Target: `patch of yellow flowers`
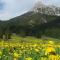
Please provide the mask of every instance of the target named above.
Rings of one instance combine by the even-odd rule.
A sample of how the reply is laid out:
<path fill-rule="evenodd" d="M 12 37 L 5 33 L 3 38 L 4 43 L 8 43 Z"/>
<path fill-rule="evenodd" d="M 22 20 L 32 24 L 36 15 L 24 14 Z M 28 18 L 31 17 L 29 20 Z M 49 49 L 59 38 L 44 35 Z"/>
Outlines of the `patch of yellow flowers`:
<path fill-rule="evenodd" d="M 27 57 L 25 56 L 28 53 L 28 50 L 30 53 L 31 55 L 32 50 L 35 51 L 35 53 L 40 52 L 40 48 L 44 52 L 44 55 L 48 56 L 48 58 L 45 57 L 40 57 L 41 58 L 40 60 L 59 60 L 60 59 L 60 56 L 56 53 L 55 44 L 53 41 L 48 41 L 48 43 L 45 45 L 43 44 L 42 45 L 41 44 L 39 45 L 40 44 L 34 43 L 32 42 L 32 43 L 27 43 L 25 44 L 25 43 L 22 43 L 20 44 L 20 43 L 16 43 L 16 44 L 15 43 L 10 43 L 10 45 L 7 43 L 4 44 L 4 42 L 2 42 L 2 46 L 3 46 L 3 48 L 5 48 L 8 47 L 10 49 L 11 46 L 13 48 L 15 47 L 15 48 L 19 48 L 18 50 L 19 50 L 19 53 L 13 50 L 12 56 L 14 57 L 14 60 L 18 60 L 18 58 L 20 58 L 22 56 L 22 53 L 24 55 L 24 58 L 25 60 L 33 60 L 34 57 L 32 58 L 32 57 L 30 57 L 30 54 L 29 57 Z M 2 51 L 0 51 L 0 58 L 1 58 L 1 56 L 3 55 L 3 52 Z M 1 45 L 1 43 L 0 44 Z M 59 45 L 60 46 L 60 45 Z M 43 50 L 44 50 L 44 51 Z M 39 60 L 39 59 L 38 59 Z"/>
<path fill-rule="evenodd" d="M 55 52 L 54 44 L 53 41 L 49 41 L 45 50 L 45 55 L 49 54 L 51 52 Z"/>
<path fill-rule="evenodd" d="M 49 60 L 59 60 L 59 57 L 56 53 L 54 46 L 54 42 L 53 41 L 49 41 L 47 47 L 45 51 L 45 55 L 49 55 Z"/>

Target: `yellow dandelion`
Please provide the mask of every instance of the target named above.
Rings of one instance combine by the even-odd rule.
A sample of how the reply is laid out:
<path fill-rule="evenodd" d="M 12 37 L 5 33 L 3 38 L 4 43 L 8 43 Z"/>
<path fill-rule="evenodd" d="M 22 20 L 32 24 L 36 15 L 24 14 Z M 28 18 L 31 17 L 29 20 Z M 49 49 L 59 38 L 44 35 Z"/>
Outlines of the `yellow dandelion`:
<path fill-rule="evenodd" d="M 58 55 L 50 55 L 49 58 L 49 60 L 58 60 Z"/>
<path fill-rule="evenodd" d="M 53 41 L 49 41 L 47 46 L 54 46 L 54 42 Z"/>
<path fill-rule="evenodd" d="M 36 45 L 38 44 L 34 44 L 34 47 L 38 46 Z"/>
<path fill-rule="evenodd" d="M 30 46 L 29 50 L 31 51 L 32 49 Z"/>
<path fill-rule="evenodd" d="M 14 60 L 19 60 L 15 58 L 14 58 Z"/>
<path fill-rule="evenodd" d="M 14 57 L 18 58 L 22 55 L 15 52 L 14 53 Z"/>
<path fill-rule="evenodd" d="M 50 46 L 51 47 L 47 47 L 45 51 L 45 55 L 49 54 L 51 52 L 55 52 L 55 48 L 54 48 Z"/>
<path fill-rule="evenodd" d="M 0 59 L 2 55 L 2 51 L 0 51 Z"/>
<path fill-rule="evenodd" d="M 45 55 L 49 54 L 51 52 L 55 52 L 54 43 L 53 41 L 49 41 L 46 49 L 45 50 Z"/>
<path fill-rule="evenodd" d="M 39 60 L 49 60 L 45 57 L 41 57 L 41 59 Z"/>
<path fill-rule="evenodd" d="M 52 41 L 47 42 L 50 44 L 54 44 L 54 42 Z"/>
<path fill-rule="evenodd" d="M 24 49 L 24 46 L 21 46 L 21 49 Z"/>
<path fill-rule="evenodd" d="M 39 52 L 39 49 L 35 49 L 36 52 Z"/>
<path fill-rule="evenodd" d="M 30 57 L 26 58 L 24 59 L 26 60 L 34 60 Z"/>
<path fill-rule="evenodd" d="M 7 45 L 5 45 L 5 47 L 10 47 Z"/>
<path fill-rule="evenodd" d="M 0 51 L 0 55 L 2 55 L 2 51 Z"/>

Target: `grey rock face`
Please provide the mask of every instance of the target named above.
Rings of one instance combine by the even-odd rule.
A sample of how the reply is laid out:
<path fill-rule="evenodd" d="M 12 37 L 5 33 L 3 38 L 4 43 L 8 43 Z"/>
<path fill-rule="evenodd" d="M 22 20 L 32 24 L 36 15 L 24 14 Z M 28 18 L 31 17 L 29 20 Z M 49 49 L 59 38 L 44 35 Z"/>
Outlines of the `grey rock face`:
<path fill-rule="evenodd" d="M 40 2 L 37 2 L 33 8 L 33 10 L 36 14 L 38 12 L 39 13 L 51 15 L 55 15 L 60 16 L 60 7 L 58 7 L 51 5 L 46 5 Z"/>

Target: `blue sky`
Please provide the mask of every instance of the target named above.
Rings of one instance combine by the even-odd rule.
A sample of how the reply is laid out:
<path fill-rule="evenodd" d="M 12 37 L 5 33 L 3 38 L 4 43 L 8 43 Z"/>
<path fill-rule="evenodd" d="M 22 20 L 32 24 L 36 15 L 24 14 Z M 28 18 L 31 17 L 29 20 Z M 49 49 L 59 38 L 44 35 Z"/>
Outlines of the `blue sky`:
<path fill-rule="evenodd" d="M 0 0 L 0 20 L 7 20 L 16 16 L 18 16 L 26 12 L 32 8 L 37 1 L 44 1 L 45 4 L 53 4 L 57 6 L 60 6 L 60 0 Z"/>

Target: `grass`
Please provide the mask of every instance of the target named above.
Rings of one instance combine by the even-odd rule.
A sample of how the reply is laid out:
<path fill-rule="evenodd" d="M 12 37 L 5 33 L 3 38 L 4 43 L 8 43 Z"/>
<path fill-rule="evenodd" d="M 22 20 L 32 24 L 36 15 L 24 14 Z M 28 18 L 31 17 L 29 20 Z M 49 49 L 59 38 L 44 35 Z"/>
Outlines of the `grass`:
<path fill-rule="evenodd" d="M 59 60 L 60 58 L 60 41 L 57 39 L 52 38 L 44 39 L 40 39 L 33 37 L 28 37 L 30 36 L 25 37 L 25 38 L 14 35 L 13 35 L 11 39 L 8 41 L 0 41 L 0 60 Z"/>

